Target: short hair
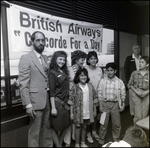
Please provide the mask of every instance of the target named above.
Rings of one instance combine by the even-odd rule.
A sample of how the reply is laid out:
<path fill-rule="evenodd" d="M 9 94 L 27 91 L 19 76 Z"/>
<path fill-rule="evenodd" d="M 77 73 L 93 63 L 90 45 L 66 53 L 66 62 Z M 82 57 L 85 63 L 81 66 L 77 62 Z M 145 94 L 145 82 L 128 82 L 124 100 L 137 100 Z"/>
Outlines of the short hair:
<path fill-rule="evenodd" d="M 146 147 L 147 143 L 147 136 L 145 132 L 142 128 L 135 126 L 131 126 L 126 130 L 123 140 L 125 141 L 131 145 L 131 147 Z"/>
<path fill-rule="evenodd" d="M 90 80 L 89 75 L 88 77 L 88 72 L 86 68 L 79 68 L 76 73 L 73 81 L 74 81 L 75 85 L 76 84 L 80 82 L 79 77 L 80 74 L 83 73 L 87 76 L 87 81 L 86 82 L 87 84 Z"/>
<path fill-rule="evenodd" d="M 39 31 L 36 31 L 32 33 L 34 34 L 31 35 L 31 41 L 34 41 L 35 39 L 35 34 L 37 33 L 41 33 L 44 37 L 45 40 L 45 36 L 44 33 L 43 33 Z"/>
<path fill-rule="evenodd" d="M 146 63 L 147 64 L 149 64 L 149 57 L 147 56 L 143 56 L 139 59 L 143 59 Z"/>
<path fill-rule="evenodd" d="M 87 55 L 86 62 L 87 65 L 91 65 L 90 64 L 88 61 L 93 55 L 97 60 L 97 64 L 98 62 L 98 57 L 96 52 L 94 51 L 89 51 Z"/>
<path fill-rule="evenodd" d="M 75 51 L 71 53 L 72 66 L 73 65 L 77 63 L 75 62 L 81 58 L 84 58 L 85 59 L 87 55 L 86 53 L 80 50 L 75 50 Z"/>
<path fill-rule="evenodd" d="M 131 47 L 133 48 L 135 46 L 139 46 L 141 49 L 141 46 L 137 43 L 136 43 Z"/>
<path fill-rule="evenodd" d="M 110 67 L 115 70 L 117 70 L 117 67 L 115 63 L 113 62 L 108 63 L 106 65 L 106 69 L 108 69 Z"/>

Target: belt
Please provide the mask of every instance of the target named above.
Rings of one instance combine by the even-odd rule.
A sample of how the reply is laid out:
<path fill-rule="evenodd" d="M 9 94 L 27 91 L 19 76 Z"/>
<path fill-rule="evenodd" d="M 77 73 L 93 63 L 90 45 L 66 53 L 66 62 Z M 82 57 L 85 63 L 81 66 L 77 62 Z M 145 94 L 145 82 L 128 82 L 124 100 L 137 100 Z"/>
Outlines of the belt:
<path fill-rule="evenodd" d="M 106 102 L 111 102 L 115 103 L 119 101 L 103 101 Z"/>
<path fill-rule="evenodd" d="M 61 98 L 55 97 L 55 101 L 59 102 L 59 103 L 63 105 L 61 106 L 64 106 L 67 110 L 71 110 L 70 109 L 69 105 L 60 99 Z"/>

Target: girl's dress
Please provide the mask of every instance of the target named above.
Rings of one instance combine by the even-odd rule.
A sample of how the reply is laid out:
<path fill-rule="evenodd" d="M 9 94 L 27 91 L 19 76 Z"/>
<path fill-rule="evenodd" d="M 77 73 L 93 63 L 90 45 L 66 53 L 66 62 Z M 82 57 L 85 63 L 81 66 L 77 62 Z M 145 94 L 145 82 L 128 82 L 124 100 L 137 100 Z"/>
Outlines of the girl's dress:
<path fill-rule="evenodd" d="M 55 99 L 55 106 L 57 110 L 57 116 L 55 116 L 51 115 L 51 120 L 52 126 L 55 130 L 60 131 L 62 131 L 68 127 L 69 127 L 70 123 L 70 108 L 68 103 L 69 95 L 69 80 L 68 76 L 64 73 L 58 72 L 60 71 L 51 70 L 49 74 L 49 82 L 50 88 L 49 93 L 50 97 L 54 97 Z"/>

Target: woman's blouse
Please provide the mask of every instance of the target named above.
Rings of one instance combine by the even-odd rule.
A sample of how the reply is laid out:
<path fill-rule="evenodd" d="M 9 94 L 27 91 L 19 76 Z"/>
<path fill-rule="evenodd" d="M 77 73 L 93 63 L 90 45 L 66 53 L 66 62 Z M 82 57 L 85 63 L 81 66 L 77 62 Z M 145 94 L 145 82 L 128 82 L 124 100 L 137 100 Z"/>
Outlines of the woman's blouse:
<path fill-rule="evenodd" d="M 50 91 L 49 89 L 50 93 L 50 97 L 58 97 L 64 101 L 67 102 L 69 97 L 69 77 L 64 73 L 58 72 L 60 71 L 51 70 L 49 74 L 49 83 Z"/>
<path fill-rule="evenodd" d="M 93 69 L 95 70 L 89 68 L 89 66 L 86 66 L 88 67 L 84 67 L 88 70 L 88 76 L 89 74 L 90 81 L 93 85 L 96 91 L 97 89 L 98 84 L 102 78 L 103 75 L 102 70 L 100 67 L 96 67 L 96 69 Z"/>

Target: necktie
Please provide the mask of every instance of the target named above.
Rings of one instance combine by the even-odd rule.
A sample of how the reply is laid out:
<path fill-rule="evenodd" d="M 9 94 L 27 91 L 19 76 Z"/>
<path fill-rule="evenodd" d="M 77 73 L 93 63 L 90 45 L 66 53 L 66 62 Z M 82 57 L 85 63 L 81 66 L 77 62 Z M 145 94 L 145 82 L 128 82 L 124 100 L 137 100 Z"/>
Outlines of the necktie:
<path fill-rule="evenodd" d="M 40 56 L 42 64 L 44 71 L 47 69 L 47 66 L 45 61 L 42 55 Z"/>

